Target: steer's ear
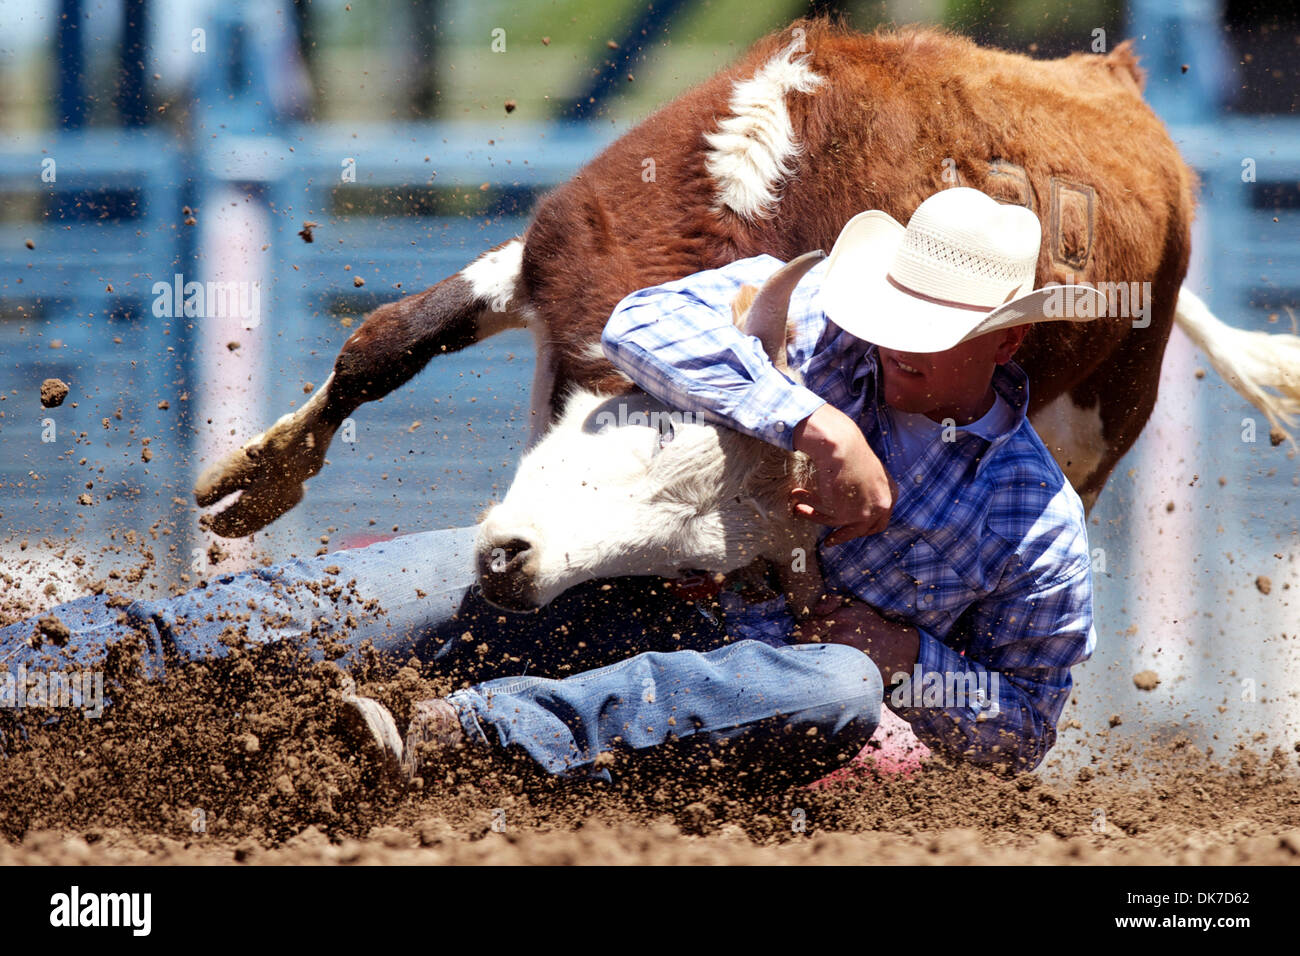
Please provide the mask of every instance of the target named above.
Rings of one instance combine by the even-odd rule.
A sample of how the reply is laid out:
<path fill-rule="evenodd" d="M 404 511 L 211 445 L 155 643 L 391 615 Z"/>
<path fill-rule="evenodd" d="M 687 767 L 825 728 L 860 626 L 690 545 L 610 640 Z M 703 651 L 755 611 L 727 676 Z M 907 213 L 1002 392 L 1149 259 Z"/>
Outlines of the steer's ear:
<path fill-rule="evenodd" d="M 759 291 L 756 287 L 744 284 L 733 299 L 731 304 L 733 323 L 742 331 L 746 332 L 748 313 Z"/>
<path fill-rule="evenodd" d="M 787 365 L 786 350 L 788 311 L 791 296 L 798 283 L 808 271 L 826 257 L 822 250 L 814 250 L 792 260 L 767 279 L 750 304 L 742 326 L 743 331 L 758 338 L 776 367 L 784 369 Z M 738 301 L 746 292 L 743 288 Z"/>

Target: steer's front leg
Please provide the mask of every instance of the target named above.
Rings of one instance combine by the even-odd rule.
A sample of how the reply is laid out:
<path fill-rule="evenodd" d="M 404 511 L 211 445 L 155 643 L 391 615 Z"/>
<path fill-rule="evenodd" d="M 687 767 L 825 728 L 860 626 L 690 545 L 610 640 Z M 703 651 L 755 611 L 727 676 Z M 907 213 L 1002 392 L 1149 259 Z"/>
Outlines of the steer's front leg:
<path fill-rule="evenodd" d="M 220 512 L 204 519 L 204 524 L 221 537 L 236 537 L 251 534 L 292 509 L 304 496 L 303 483 L 321 470 L 330 441 L 343 420 L 357 406 L 338 401 L 333 372 L 303 407 L 278 419 L 273 425 L 207 469 L 196 482 L 194 492 L 197 505 L 208 506 L 237 491 L 242 492 L 237 500 Z"/>
<path fill-rule="evenodd" d="M 216 533 L 227 538 L 251 534 L 292 509 L 304 496 L 303 482 L 321 471 L 331 438 L 343 421 L 363 403 L 378 400 L 410 379 L 435 355 L 455 352 L 505 328 L 523 326 L 523 312 L 512 307 L 512 297 L 522 252 L 522 240 L 517 238 L 498 245 L 460 272 L 424 291 L 378 307 L 344 343 L 329 377 L 301 409 L 281 417 L 275 424 L 206 470 L 194 487 L 196 502 L 205 508 L 238 491 L 240 497 L 204 522 Z"/>

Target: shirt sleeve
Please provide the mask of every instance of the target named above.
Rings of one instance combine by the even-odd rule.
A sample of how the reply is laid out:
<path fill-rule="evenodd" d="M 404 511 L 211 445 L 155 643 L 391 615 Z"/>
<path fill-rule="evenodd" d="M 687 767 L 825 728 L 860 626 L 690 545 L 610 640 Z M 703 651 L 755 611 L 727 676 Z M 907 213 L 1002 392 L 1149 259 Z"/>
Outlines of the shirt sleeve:
<path fill-rule="evenodd" d="M 1072 686 L 1069 667 L 1089 657 L 1094 647 L 1091 568 L 1087 562 L 1072 564 L 1064 574 L 1042 583 L 1027 573 L 1006 589 L 973 606 L 957 623 L 947 640 L 961 645 L 988 648 L 978 659 L 964 655 L 922 630 L 918 666 L 908 678 L 893 686 L 887 699 L 896 713 L 910 724 L 920 740 L 981 765 L 1024 771 L 1037 767 L 1056 740 L 1056 726 Z"/>
<path fill-rule="evenodd" d="M 723 591 L 717 596 L 723 611 L 726 630 L 728 634 L 740 640 L 756 640 L 775 647 L 787 646 L 790 642 L 794 627 L 794 619 L 788 609 L 786 598 L 782 595 L 765 601 L 748 602 L 740 595 L 730 591 Z"/>
<path fill-rule="evenodd" d="M 744 334 L 732 323 L 731 302 L 744 285 L 760 286 L 783 263 L 764 254 L 628 295 L 616 306 L 603 332 L 602 344 L 606 357 L 646 392 L 674 408 L 698 414 L 707 421 L 732 428 L 780 447 L 791 449 L 794 427 L 826 402 L 775 368 L 756 337 Z M 820 313 L 797 315 L 792 305 L 791 316 L 796 322 L 823 322 Z"/>

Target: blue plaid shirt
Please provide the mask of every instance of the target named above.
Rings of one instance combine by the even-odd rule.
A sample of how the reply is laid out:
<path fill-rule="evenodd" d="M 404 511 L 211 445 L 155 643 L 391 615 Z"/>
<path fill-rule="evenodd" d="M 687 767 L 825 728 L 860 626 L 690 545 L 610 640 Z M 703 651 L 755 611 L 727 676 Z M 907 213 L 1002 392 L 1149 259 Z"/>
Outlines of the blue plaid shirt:
<path fill-rule="evenodd" d="M 1012 362 L 997 368 L 992 385 L 1016 413 L 1016 425 L 991 441 L 959 428 L 893 475 L 900 491 L 887 530 L 834 547 L 818 547 L 827 584 L 920 631 L 919 674 L 908 675 L 913 692 L 885 698 L 924 743 L 980 763 L 1026 770 L 1038 765 L 1055 741 L 1056 725 L 1072 686 L 1070 667 L 1090 656 L 1094 647 L 1090 558 L 1082 503 L 1025 417 L 1029 385 L 1023 371 Z M 896 449 L 879 394 L 876 347 L 830 324 L 816 302 L 826 261 L 813 268 L 791 296 L 789 362 L 803 380 L 800 385 L 775 368 L 756 339 L 732 325 L 730 303 L 743 284 L 758 286 L 782 264 L 771 256 L 758 256 L 629 295 L 617 305 L 603 333 L 604 354 L 643 389 L 667 404 L 788 449 L 795 426 L 827 401 L 859 423 L 869 444 L 885 463 Z M 738 637 L 788 644 L 794 623 L 782 599 L 745 606 L 735 594 L 723 594 L 729 630 Z"/>

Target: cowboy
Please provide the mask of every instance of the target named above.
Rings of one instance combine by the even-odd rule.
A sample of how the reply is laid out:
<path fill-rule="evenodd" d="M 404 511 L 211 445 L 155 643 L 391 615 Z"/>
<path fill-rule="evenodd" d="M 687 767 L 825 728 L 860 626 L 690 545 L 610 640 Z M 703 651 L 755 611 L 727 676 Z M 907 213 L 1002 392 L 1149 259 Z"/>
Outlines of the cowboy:
<path fill-rule="evenodd" d="M 1034 322 L 1105 314 L 1102 298 L 1087 286 L 1033 287 L 1042 229 L 1034 213 L 965 187 L 940 191 L 920 204 L 906 228 L 881 211 L 863 212 L 845 225 L 828 260 L 811 271 L 791 301 L 790 367 L 800 370 L 803 385 L 788 380 L 721 318 L 739 284 L 757 284 L 780 263 L 761 256 L 629 296 L 617 307 L 604 335 L 607 355 L 641 387 L 661 400 L 814 458 L 818 487 L 794 491 L 794 513 L 827 526 L 819 550 L 825 580 L 840 596 L 797 630 L 781 598 L 747 606 L 727 595 L 732 633 L 759 639 L 783 636 L 845 643 L 865 652 L 884 674 L 889 704 L 923 742 L 983 764 L 1029 768 L 1037 765 L 1055 741 L 1055 726 L 1071 688 L 1070 668 L 1093 652 L 1090 559 L 1082 504 L 1026 418 L 1029 382 L 1012 357 Z"/>
<path fill-rule="evenodd" d="M 242 639 L 250 645 L 308 633 L 329 616 L 327 581 L 348 581 L 355 604 L 373 601 L 384 614 L 359 616 L 338 638 L 466 674 L 470 685 L 443 698 L 416 703 L 405 737 L 380 703 L 347 692 L 345 714 L 357 739 L 390 778 L 410 782 L 460 751 L 514 751 L 549 773 L 604 777 L 617 756 L 672 753 L 681 768 L 726 766 L 733 776 L 790 782 L 813 779 L 859 753 L 876 730 L 883 700 L 926 742 L 987 765 L 1031 769 L 1047 754 L 1070 685 L 1069 668 L 1091 654 L 1091 582 L 1082 505 L 1025 418 L 1028 383 L 1011 358 L 1030 324 L 1067 312 L 1048 303 L 1092 293 L 1074 286 L 1032 291 L 1042 229 L 1034 214 L 967 189 L 950 189 L 922 202 L 906 229 L 881 212 L 865 212 L 846 225 L 829 258 L 811 271 L 792 297 L 789 358 L 803 385 L 778 372 L 756 342 L 731 325 L 730 303 L 743 284 L 758 285 L 782 264 L 763 255 L 632 294 L 616 307 L 603 338 L 607 354 L 639 385 L 665 402 L 815 458 L 819 486 L 795 492 L 795 513 L 828 526 L 819 549 L 823 575 L 838 597 L 797 626 L 783 602 L 750 585 L 722 593 L 723 624 L 650 579 L 626 578 L 575 587 L 535 615 L 504 616 L 473 589 L 473 528 L 411 535 L 365 548 L 225 577 L 202 591 L 125 608 L 128 622 L 146 630 L 157 660 L 222 651 L 223 607 L 241 611 Z M 74 635 L 112 633 L 102 596 L 57 609 Z M 0 661 L 18 632 L 0 628 Z"/>

